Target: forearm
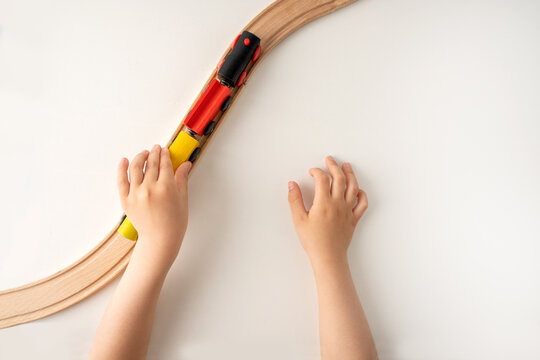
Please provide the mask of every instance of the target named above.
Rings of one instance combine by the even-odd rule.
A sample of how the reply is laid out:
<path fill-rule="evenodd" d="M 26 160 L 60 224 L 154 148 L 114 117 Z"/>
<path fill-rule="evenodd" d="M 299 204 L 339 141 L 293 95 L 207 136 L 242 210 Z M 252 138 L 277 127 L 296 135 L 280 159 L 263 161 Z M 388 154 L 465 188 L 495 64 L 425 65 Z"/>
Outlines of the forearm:
<path fill-rule="evenodd" d="M 137 247 L 142 244 L 137 244 L 131 257 L 130 262 L 109 304 L 99 327 L 90 355 L 90 359 L 145 359 L 151 333 L 155 311 L 160 292 L 166 276 L 168 268 L 153 266 L 144 255 L 144 250 Z"/>
<path fill-rule="evenodd" d="M 356 292 L 346 255 L 339 259 L 329 259 L 312 261 L 318 291 L 319 305 L 319 319 L 321 350 L 322 360 L 377 359 L 376 351 L 367 320 Z"/>

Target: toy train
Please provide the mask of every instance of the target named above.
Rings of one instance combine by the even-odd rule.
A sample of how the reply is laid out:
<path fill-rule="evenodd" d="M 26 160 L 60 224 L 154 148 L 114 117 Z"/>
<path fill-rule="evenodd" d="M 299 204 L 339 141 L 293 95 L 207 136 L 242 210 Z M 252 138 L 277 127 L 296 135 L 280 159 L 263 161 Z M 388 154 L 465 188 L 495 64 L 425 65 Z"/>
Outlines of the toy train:
<path fill-rule="evenodd" d="M 243 31 L 232 44 L 230 51 L 225 58 L 218 66 L 217 76 L 210 82 L 184 119 L 185 129 L 179 132 L 169 145 L 170 156 L 174 170 L 182 163 L 189 160 L 194 163 L 200 152 L 200 139 L 205 136 L 209 136 L 214 130 L 216 123 L 216 116 L 221 112 L 225 112 L 231 104 L 231 94 L 233 89 L 243 85 L 247 74 L 246 69 L 250 62 L 255 62 L 259 57 L 261 51 L 260 40 L 257 36 L 247 31 Z M 138 237 L 138 233 L 129 219 L 124 214 L 117 231 L 127 239 L 135 241 Z"/>

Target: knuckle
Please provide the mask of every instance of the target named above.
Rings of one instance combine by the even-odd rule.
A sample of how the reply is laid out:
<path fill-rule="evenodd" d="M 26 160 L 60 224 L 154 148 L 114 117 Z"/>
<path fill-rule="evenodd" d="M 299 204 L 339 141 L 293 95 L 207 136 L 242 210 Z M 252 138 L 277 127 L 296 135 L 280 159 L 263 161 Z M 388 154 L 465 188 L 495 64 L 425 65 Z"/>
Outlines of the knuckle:
<path fill-rule="evenodd" d="M 346 179 L 344 175 L 341 173 L 339 173 L 333 176 L 333 177 L 336 182 L 344 183 Z"/>
<path fill-rule="evenodd" d="M 137 197 L 142 200 L 146 200 L 150 198 L 151 194 L 151 190 L 146 187 L 141 187 L 137 193 L 138 196 Z"/>
<path fill-rule="evenodd" d="M 325 207 L 321 209 L 321 215 L 325 218 L 331 220 L 335 219 L 339 216 L 338 212 L 336 208 L 332 206 L 325 206 Z"/>
<path fill-rule="evenodd" d="M 329 184 L 330 182 L 330 178 L 326 173 L 322 173 L 320 178 L 321 182 L 326 183 L 324 184 Z"/>
<path fill-rule="evenodd" d="M 354 213 L 360 218 L 367 209 L 367 204 L 359 204 L 355 210 Z"/>
<path fill-rule="evenodd" d="M 167 184 L 163 184 L 164 183 L 160 184 L 156 184 L 158 185 L 155 187 L 155 193 L 158 195 L 163 195 L 167 193 L 168 192 L 168 188 Z"/>
<path fill-rule="evenodd" d="M 319 214 L 320 214 L 321 217 L 326 218 L 330 217 L 330 212 L 328 208 L 326 207 L 325 207 L 321 209 Z"/>

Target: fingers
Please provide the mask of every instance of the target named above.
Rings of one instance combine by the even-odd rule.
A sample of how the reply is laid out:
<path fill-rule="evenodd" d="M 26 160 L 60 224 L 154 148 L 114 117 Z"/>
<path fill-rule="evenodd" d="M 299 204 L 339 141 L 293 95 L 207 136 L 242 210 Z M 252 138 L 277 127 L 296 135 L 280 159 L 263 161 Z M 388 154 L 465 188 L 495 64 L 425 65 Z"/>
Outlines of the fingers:
<path fill-rule="evenodd" d="M 192 163 L 189 161 L 187 161 L 183 163 L 177 168 L 175 175 L 175 179 L 178 190 L 182 193 L 187 194 L 187 187 L 189 170 L 191 169 Z"/>
<path fill-rule="evenodd" d="M 170 177 L 170 178 L 174 177 L 174 172 L 170 156 L 170 153 L 168 149 L 164 147 L 161 151 L 160 169 L 159 176 L 159 180 L 164 180 Z"/>
<path fill-rule="evenodd" d="M 346 181 L 345 200 L 351 207 L 355 204 L 359 190 L 359 188 L 356 177 L 351 166 L 348 162 L 342 164 L 342 169 L 345 175 Z"/>
<path fill-rule="evenodd" d="M 122 158 L 118 166 L 117 173 L 117 182 L 118 190 L 120 197 L 122 203 L 124 198 L 128 196 L 129 190 L 130 185 L 128 179 L 127 171 L 129 163 L 128 159 Z"/>
<path fill-rule="evenodd" d="M 141 184 L 144 177 L 143 170 L 144 164 L 149 154 L 148 150 L 144 150 L 144 151 L 136 155 L 131 164 L 129 168 L 129 176 L 131 185 L 136 186 Z"/>
<path fill-rule="evenodd" d="M 368 206 L 368 201 L 366 193 L 362 190 L 359 190 L 357 197 L 358 201 L 356 205 L 353 209 L 352 211 L 356 221 L 358 221 L 361 217 L 367 208 Z"/>
<path fill-rule="evenodd" d="M 288 200 L 293 218 L 293 222 L 297 223 L 297 221 L 307 217 L 307 211 L 305 208 L 301 191 L 297 183 L 292 181 L 288 182 Z"/>
<path fill-rule="evenodd" d="M 343 199 L 346 186 L 346 179 L 345 175 L 342 170 L 331 156 L 327 156 L 325 160 L 327 167 L 328 168 L 332 178 L 331 190 L 330 191 L 333 198 L 338 199 Z"/>
<path fill-rule="evenodd" d="M 318 199 L 324 200 L 330 198 L 330 179 L 326 172 L 325 172 L 319 168 L 313 168 L 309 170 L 309 174 L 314 178 L 315 182 L 315 197 L 314 202 Z"/>
<path fill-rule="evenodd" d="M 159 175 L 161 147 L 156 144 L 152 149 L 148 157 L 146 164 L 145 172 L 144 177 L 144 181 L 145 183 L 157 181 Z"/>

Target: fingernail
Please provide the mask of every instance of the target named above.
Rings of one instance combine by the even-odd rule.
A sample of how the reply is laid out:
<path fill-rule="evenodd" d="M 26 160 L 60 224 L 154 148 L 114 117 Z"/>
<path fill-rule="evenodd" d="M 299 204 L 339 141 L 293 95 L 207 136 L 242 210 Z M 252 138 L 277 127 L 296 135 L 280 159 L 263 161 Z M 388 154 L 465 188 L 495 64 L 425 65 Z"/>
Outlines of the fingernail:
<path fill-rule="evenodd" d="M 191 169 L 192 165 L 192 163 L 188 161 L 187 170 L 188 171 Z"/>
<path fill-rule="evenodd" d="M 166 147 L 162 147 L 162 151 L 168 151 L 168 148 Z"/>
<path fill-rule="evenodd" d="M 347 170 L 351 170 L 351 166 L 349 162 L 345 162 L 344 164 L 343 162 L 343 168 Z"/>
<path fill-rule="evenodd" d="M 155 144 L 153 148 L 153 150 L 157 150 L 160 149 L 160 145 L 156 144 Z"/>
<path fill-rule="evenodd" d="M 148 150 L 144 150 L 144 153 L 147 154 L 150 152 Z"/>
<path fill-rule="evenodd" d="M 328 157 L 327 155 L 327 159 L 331 161 L 335 161 L 333 157 L 329 155 Z"/>
<path fill-rule="evenodd" d="M 290 191 L 294 189 L 294 182 L 290 181 L 288 183 L 288 190 Z"/>

